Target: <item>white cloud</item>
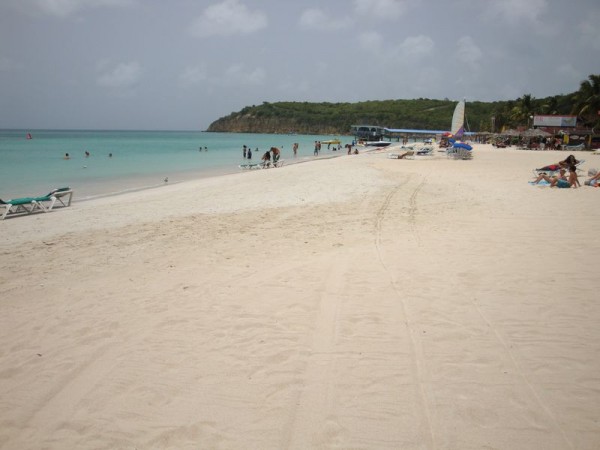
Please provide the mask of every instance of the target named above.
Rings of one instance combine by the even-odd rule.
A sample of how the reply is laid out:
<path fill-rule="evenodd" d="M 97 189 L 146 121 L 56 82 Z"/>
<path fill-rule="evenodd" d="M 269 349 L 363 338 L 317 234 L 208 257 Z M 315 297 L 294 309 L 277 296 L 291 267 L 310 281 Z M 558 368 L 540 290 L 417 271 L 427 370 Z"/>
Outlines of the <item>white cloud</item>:
<path fill-rule="evenodd" d="M 316 29 L 324 31 L 333 31 L 342 29 L 351 26 L 353 22 L 350 18 L 332 18 L 327 15 L 321 10 L 317 8 L 312 8 L 304 11 L 300 17 L 299 22 L 302 27 L 309 29 Z"/>
<path fill-rule="evenodd" d="M 266 73 L 264 69 L 260 68 L 248 69 L 242 64 L 235 64 L 227 68 L 221 79 L 221 83 L 229 86 L 252 85 L 263 85 L 266 78 Z"/>
<path fill-rule="evenodd" d="M 354 0 L 354 6 L 356 14 L 360 17 L 370 16 L 379 19 L 396 19 L 404 14 L 407 8 L 407 2 L 403 0 Z"/>
<path fill-rule="evenodd" d="M 434 41 L 430 37 L 423 35 L 419 35 L 406 38 L 400 45 L 400 49 L 402 54 L 407 57 L 418 57 L 430 55 L 434 48 Z"/>
<path fill-rule="evenodd" d="M 463 36 L 458 40 L 457 45 L 458 49 L 457 54 L 457 58 L 459 62 L 463 63 L 473 70 L 479 69 L 483 54 L 481 50 L 475 43 L 473 39 L 469 36 Z"/>
<path fill-rule="evenodd" d="M 412 60 L 430 55 L 433 51 L 435 46 L 434 42 L 429 36 L 421 35 L 408 37 L 396 45 L 386 45 L 386 41 L 380 32 L 370 31 L 359 34 L 358 39 L 360 48 L 371 54 L 380 58 L 386 61 L 396 60 L 400 63 L 407 59 Z"/>
<path fill-rule="evenodd" d="M 220 3 L 214 4 L 206 8 L 201 16 L 194 21 L 190 29 L 191 34 L 198 37 L 217 36 L 228 36 L 238 34 L 250 34 L 266 27 L 268 22 L 266 15 L 259 11 L 251 11 L 237 0 L 225 0 Z"/>
<path fill-rule="evenodd" d="M 360 33 L 358 37 L 359 45 L 362 49 L 368 51 L 368 52 L 377 54 L 383 52 L 384 38 L 380 33 L 373 31 Z"/>
<path fill-rule="evenodd" d="M 121 63 L 108 69 L 104 69 L 102 74 L 98 77 L 97 82 L 100 86 L 115 88 L 129 88 L 135 86 L 139 81 L 141 77 L 142 71 L 140 64 L 136 61 L 134 61 L 127 63 Z M 106 68 L 106 62 L 101 65 Z"/>
<path fill-rule="evenodd" d="M 9 0 L 13 6 L 23 12 L 30 14 L 43 14 L 63 18 L 71 16 L 83 10 L 88 9 L 106 7 L 127 7 L 136 4 L 138 0 Z"/>
<path fill-rule="evenodd" d="M 198 84 L 207 80 L 209 76 L 205 67 L 197 67 L 188 67 L 180 74 L 179 79 L 180 84 L 184 86 L 190 86 Z"/>
<path fill-rule="evenodd" d="M 540 16 L 544 14 L 548 5 L 546 0 L 496 0 L 490 2 L 486 14 L 491 20 L 503 19 L 509 23 L 528 22 L 531 24 L 537 24 Z"/>

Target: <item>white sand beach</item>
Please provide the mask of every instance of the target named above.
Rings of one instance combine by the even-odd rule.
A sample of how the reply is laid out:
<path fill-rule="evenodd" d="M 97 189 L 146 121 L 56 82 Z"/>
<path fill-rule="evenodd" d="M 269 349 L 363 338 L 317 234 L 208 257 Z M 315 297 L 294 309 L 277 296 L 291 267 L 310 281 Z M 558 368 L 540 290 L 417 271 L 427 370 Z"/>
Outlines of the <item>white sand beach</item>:
<path fill-rule="evenodd" d="M 211 178 L 85 202 L 48 212 L 1 221 L 0 320 L 0 449 L 488 449 L 597 449 L 600 441 L 600 309 L 597 255 L 600 248 L 600 188 L 558 189 L 528 185 L 533 169 L 566 158 L 566 152 L 514 150 L 476 144 L 471 162 L 445 159 L 392 160 L 382 151 Z M 582 168 L 600 167 L 600 157 L 577 151 L 574 156 L 587 160 Z"/>

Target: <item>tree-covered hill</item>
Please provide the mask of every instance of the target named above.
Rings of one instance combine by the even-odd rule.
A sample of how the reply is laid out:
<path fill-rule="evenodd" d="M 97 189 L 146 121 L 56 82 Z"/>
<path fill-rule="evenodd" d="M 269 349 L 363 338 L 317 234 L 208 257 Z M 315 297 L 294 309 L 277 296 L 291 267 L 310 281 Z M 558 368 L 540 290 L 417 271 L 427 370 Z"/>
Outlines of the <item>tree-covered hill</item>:
<path fill-rule="evenodd" d="M 442 129 L 449 129 L 456 100 L 438 100 L 421 98 L 413 100 L 397 100 L 369 101 L 354 103 L 266 102 L 258 106 L 249 106 L 218 119 L 209 126 L 207 131 L 220 132 L 278 133 L 323 134 L 349 134 L 351 125 L 369 124 L 391 128 Z M 467 102 L 466 113 L 467 128 L 471 131 L 500 131 L 505 128 L 531 125 L 530 117 L 535 114 L 579 115 L 578 123 L 589 127 L 600 125 L 598 113 L 600 109 L 600 75 L 590 75 L 588 79 L 582 82 L 578 91 L 569 94 L 537 99 L 528 94 L 515 100 L 491 102 Z"/>

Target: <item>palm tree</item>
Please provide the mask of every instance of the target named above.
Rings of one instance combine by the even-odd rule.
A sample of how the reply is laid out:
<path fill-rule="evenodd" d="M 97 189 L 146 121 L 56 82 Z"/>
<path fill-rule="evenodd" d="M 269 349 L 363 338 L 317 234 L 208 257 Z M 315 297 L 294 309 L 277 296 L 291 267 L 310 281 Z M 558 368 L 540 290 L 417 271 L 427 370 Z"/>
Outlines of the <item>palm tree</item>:
<path fill-rule="evenodd" d="M 525 124 L 529 125 L 530 116 L 532 116 L 534 111 L 534 99 L 531 94 L 527 94 L 517 99 L 517 103 L 513 105 L 509 105 L 508 116 L 511 122 L 515 126 Z"/>
<path fill-rule="evenodd" d="M 551 96 L 553 97 L 549 97 L 543 105 L 541 105 L 541 111 L 545 114 L 556 115 L 558 114 L 559 104 L 559 100 L 558 96 Z"/>
<path fill-rule="evenodd" d="M 576 92 L 575 101 L 576 101 L 573 112 L 575 114 L 581 119 L 583 123 L 589 126 L 597 126 L 600 119 L 600 75 L 589 75 L 588 80 L 582 81 L 578 92 Z"/>

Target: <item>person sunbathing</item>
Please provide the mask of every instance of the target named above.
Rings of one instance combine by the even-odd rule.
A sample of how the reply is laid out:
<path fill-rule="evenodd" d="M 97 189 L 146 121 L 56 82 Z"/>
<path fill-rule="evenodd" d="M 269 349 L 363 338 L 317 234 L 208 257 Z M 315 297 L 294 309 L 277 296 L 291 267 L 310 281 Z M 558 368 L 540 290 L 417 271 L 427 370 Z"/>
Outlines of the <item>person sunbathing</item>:
<path fill-rule="evenodd" d="M 536 170 L 541 172 L 542 171 L 550 171 L 550 172 L 558 170 L 560 168 L 567 169 L 572 165 L 576 166 L 581 162 L 575 158 L 574 155 L 569 155 L 566 159 L 555 164 L 548 165 Z"/>
<path fill-rule="evenodd" d="M 593 175 L 592 175 L 590 179 L 585 181 L 585 184 L 591 186 L 599 186 L 600 184 L 600 171 Z"/>
<path fill-rule="evenodd" d="M 559 162 L 558 164 L 559 166 L 564 168 L 572 166 L 578 166 L 576 165 L 580 163 L 571 153 L 565 160 Z"/>
<path fill-rule="evenodd" d="M 532 184 L 537 184 L 543 180 L 549 183 L 551 187 L 557 186 L 560 187 L 570 187 L 569 181 L 566 176 L 566 170 L 561 168 L 558 175 L 554 176 L 549 176 L 545 173 L 541 173 Z M 560 181 L 560 186 L 559 184 Z"/>

